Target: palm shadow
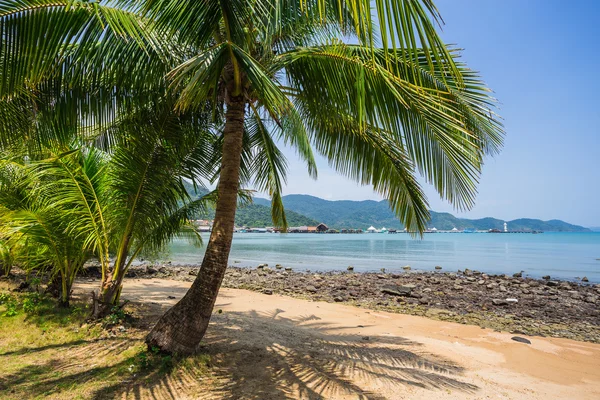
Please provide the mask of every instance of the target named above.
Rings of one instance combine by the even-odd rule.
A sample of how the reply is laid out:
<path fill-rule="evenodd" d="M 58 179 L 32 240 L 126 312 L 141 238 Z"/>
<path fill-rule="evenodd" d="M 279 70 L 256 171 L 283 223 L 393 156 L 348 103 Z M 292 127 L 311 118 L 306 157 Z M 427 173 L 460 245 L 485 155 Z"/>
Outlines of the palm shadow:
<path fill-rule="evenodd" d="M 216 386 L 219 399 L 246 399 L 250 400 L 295 398 L 310 399 L 332 399 L 349 397 L 363 399 L 384 399 L 381 388 L 403 391 L 410 387 L 428 390 L 450 389 L 472 394 L 479 388 L 460 379 L 465 369 L 451 361 L 426 352 L 421 344 L 401 337 L 383 336 L 372 336 L 367 339 L 360 335 L 344 333 L 349 327 L 332 326 L 312 314 L 293 319 L 282 316 L 284 310 L 276 309 L 268 313 L 252 312 L 231 312 L 221 315 L 215 315 L 203 344 L 202 352 L 211 355 L 220 384 Z"/>
<path fill-rule="evenodd" d="M 134 357 L 115 359 L 114 355 L 141 344 L 140 340 L 122 339 L 67 344 L 62 356 L 24 367 L 7 376 L 0 377 L 0 391 L 19 387 L 32 397 L 55 395 L 72 386 L 96 380 L 107 384 L 98 384 L 86 397 L 92 399 L 179 399 L 183 398 L 236 400 L 303 399 L 328 399 L 351 398 L 376 400 L 395 397 L 389 393 L 400 393 L 409 389 L 430 390 L 453 390 L 468 395 L 479 389 L 462 378 L 465 369 L 453 362 L 427 352 L 422 344 L 401 337 L 389 336 L 370 336 L 367 341 L 362 335 L 346 333 L 350 326 L 334 326 L 314 315 L 308 314 L 294 319 L 286 318 L 284 310 L 275 309 L 267 313 L 254 311 L 215 313 L 198 355 L 177 360 L 173 369 L 166 370 L 159 365 L 137 374 L 130 373 L 127 368 L 136 363 Z M 24 349 L 25 353 L 40 351 L 52 351 L 53 346 Z M 94 364 L 86 364 L 87 360 L 93 360 Z"/>

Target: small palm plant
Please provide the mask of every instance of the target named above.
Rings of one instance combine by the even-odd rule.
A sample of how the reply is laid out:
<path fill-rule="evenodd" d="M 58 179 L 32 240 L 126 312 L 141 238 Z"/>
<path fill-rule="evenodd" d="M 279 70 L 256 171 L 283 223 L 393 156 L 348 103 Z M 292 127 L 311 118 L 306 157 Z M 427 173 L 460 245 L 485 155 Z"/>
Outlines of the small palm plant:
<path fill-rule="evenodd" d="M 213 155 L 206 150 L 207 140 L 194 132 L 193 138 L 180 131 L 170 136 L 146 129 L 144 133 L 132 136 L 122 135 L 109 153 L 90 146 L 64 147 L 50 151 L 44 158 L 21 165 L 11 163 L 11 169 L 20 168 L 21 188 L 26 194 L 27 201 L 17 203 L 9 210 L 4 201 L 0 214 L 4 223 L 2 231 L 7 238 L 7 244 L 20 248 L 19 265 L 29 269 L 39 269 L 49 265 L 61 279 L 61 302 L 67 306 L 75 275 L 91 256 L 97 257 L 102 267 L 102 284 L 95 308 L 95 317 L 102 317 L 118 304 L 124 276 L 134 260 L 143 250 L 161 250 L 175 235 L 183 235 L 199 243 L 200 238 L 189 221 L 196 215 L 205 211 L 211 199 L 211 193 L 192 201 L 185 189 L 183 179 L 197 177 L 207 163 L 204 157 Z M 6 198 L 10 195 L 8 187 L 0 187 L 0 196 Z"/>

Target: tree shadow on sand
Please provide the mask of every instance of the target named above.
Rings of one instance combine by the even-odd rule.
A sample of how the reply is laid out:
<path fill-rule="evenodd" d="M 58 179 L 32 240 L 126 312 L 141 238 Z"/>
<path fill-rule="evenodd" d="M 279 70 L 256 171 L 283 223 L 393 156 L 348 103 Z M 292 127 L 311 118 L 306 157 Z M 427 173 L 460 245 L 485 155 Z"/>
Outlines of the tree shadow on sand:
<path fill-rule="evenodd" d="M 218 397 L 224 399 L 280 399 L 287 398 L 320 399 L 352 398 L 365 399 L 386 399 L 380 392 L 383 387 L 386 392 L 404 390 L 409 387 L 432 390 L 447 389 L 471 393 L 477 390 L 476 386 L 460 380 L 463 368 L 447 360 L 425 352 L 421 344 L 401 337 L 381 336 L 364 337 L 359 335 L 343 333 L 348 327 L 331 326 L 312 314 L 293 320 L 282 316 L 283 310 L 277 309 L 269 313 L 247 312 L 216 315 L 205 340 L 203 351 L 211 355 L 217 372 L 223 379 L 217 389 Z"/>
<path fill-rule="evenodd" d="M 310 399 L 393 399 L 395 393 L 417 390 L 453 390 L 467 395 L 476 391 L 478 387 L 461 379 L 464 369 L 450 361 L 426 352 L 420 343 L 393 336 L 370 336 L 367 341 L 363 336 L 345 333 L 349 327 L 331 325 L 312 315 L 292 319 L 283 317 L 284 311 L 277 309 L 269 313 L 249 312 L 227 312 L 214 315 L 209 330 L 198 355 L 177 360 L 172 369 L 166 370 L 159 365 L 134 375 L 128 372 L 128 367 L 136 361 L 131 358 L 110 361 L 109 355 L 124 351 L 135 344 L 139 348 L 141 341 L 131 342 L 125 339 L 84 344 L 74 343 L 62 357 L 50 359 L 42 364 L 28 365 L 10 375 L 0 378 L 0 388 L 5 389 L 20 386 L 32 397 L 62 395 L 70 387 L 94 380 L 99 383 L 84 397 L 92 399 L 221 399 L 229 400 Z M 86 365 L 86 360 L 92 360 L 96 363 Z"/>

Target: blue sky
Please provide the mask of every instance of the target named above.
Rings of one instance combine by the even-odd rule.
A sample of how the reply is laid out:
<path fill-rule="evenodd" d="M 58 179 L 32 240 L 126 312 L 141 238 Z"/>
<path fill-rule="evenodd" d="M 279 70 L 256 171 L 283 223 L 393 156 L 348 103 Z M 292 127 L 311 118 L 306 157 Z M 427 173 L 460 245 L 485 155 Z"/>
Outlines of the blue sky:
<path fill-rule="evenodd" d="M 458 214 L 429 187 L 425 187 L 431 207 L 434 211 L 448 211 L 469 218 L 492 216 L 508 220 L 523 217 L 546 219 L 561 219 L 586 226 L 600 226 L 600 31 L 600 1 L 522 0 L 436 0 L 437 5 L 446 21 L 442 34 L 445 41 L 464 49 L 463 58 L 472 69 L 478 70 L 501 102 L 500 113 L 504 120 L 507 134 L 504 149 L 500 155 L 486 161 L 475 206 L 470 212 Z M 329 199 L 381 199 L 370 187 L 362 187 L 331 170 L 324 159 L 319 160 L 319 177 L 317 181 L 311 180 L 292 150 L 285 150 L 290 166 L 288 181 L 284 194 L 303 193 Z"/>

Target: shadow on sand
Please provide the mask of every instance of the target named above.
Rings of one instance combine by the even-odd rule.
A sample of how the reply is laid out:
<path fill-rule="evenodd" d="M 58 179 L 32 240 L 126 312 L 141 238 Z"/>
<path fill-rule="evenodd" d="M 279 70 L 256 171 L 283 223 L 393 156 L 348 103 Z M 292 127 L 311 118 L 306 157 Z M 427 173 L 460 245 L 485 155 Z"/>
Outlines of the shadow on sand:
<path fill-rule="evenodd" d="M 130 398 L 135 399 L 242 399 L 254 400 L 283 399 L 376 399 L 395 398 L 389 393 L 401 393 L 409 388 L 458 391 L 466 394 L 473 393 L 479 388 L 462 380 L 463 368 L 447 360 L 425 352 L 421 344 L 400 337 L 382 336 L 365 337 L 344 333 L 349 327 L 330 326 L 313 315 L 291 320 L 282 316 L 283 310 L 276 309 L 269 313 L 247 312 L 229 312 L 214 315 L 209 330 L 198 355 L 177 361 L 174 368 L 168 371 L 157 368 L 135 376 L 126 370 L 133 361 L 129 358 L 115 363 L 81 366 L 88 360 L 97 360 L 111 353 L 122 351 L 132 345 L 125 339 L 88 343 L 69 343 L 59 359 L 51 359 L 41 365 L 27 365 L 17 372 L 0 378 L 0 390 L 26 384 L 30 397 L 58 395 L 69 387 L 91 380 L 104 380 L 112 383 L 95 387 L 88 397 L 94 399 Z"/>

